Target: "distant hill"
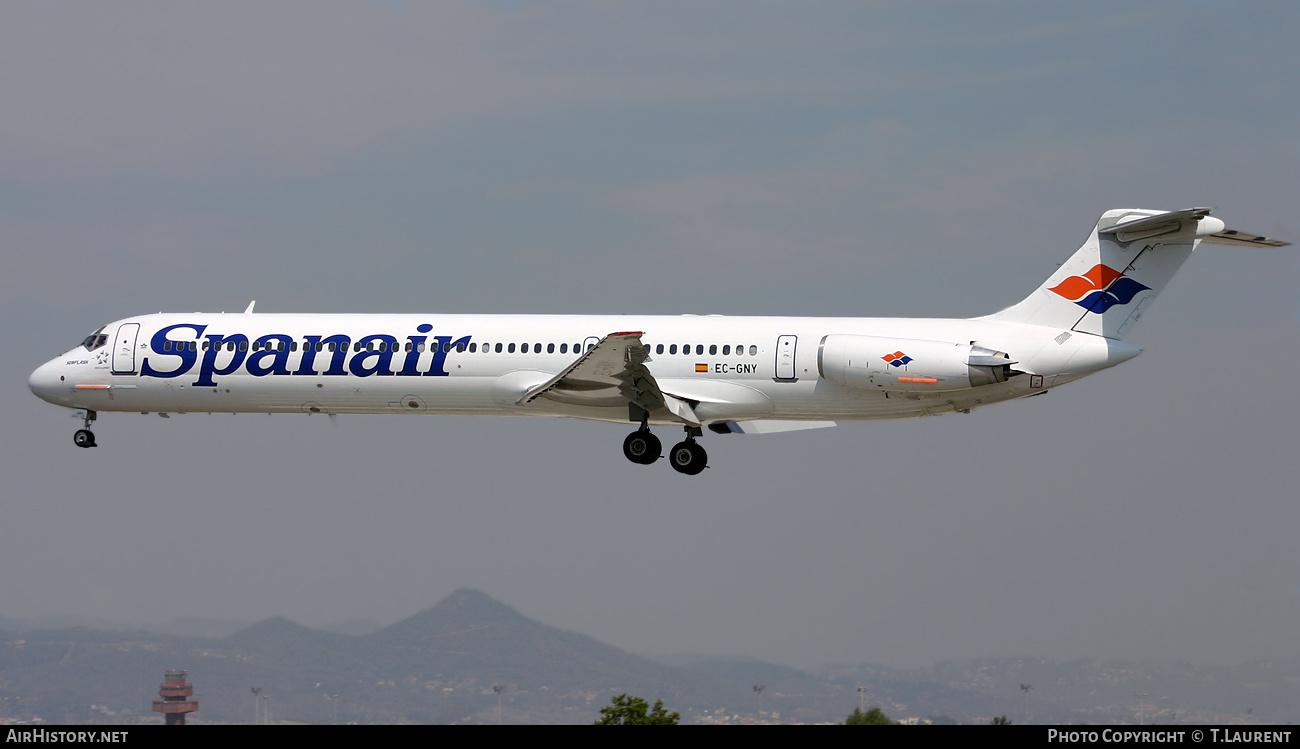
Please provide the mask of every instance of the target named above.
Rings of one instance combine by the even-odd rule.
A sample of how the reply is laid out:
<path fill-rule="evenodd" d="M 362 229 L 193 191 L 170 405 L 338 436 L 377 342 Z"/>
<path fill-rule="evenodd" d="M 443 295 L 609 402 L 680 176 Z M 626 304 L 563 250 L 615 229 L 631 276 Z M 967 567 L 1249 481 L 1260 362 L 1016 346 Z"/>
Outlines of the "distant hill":
<path fill-rule="evenodd" d="M 144 631 L 153 633 L 186 637 L 202 637 L 217 638 L 226 636 L 248 626 L 251 622 L 245 621 L 191 618 L 174 620 L 162 623 L 125 622 L 111 619 L 73 616 L 69 615 L 31 618 L 8 618 L 0 615 L 0 631 L 19 632 L 80 627 L 110 631 L 129 632 Z M 375 625 L 369 631 L 379 627 Z"/>
<path fill-rule="evenodd" d="M 502 721 L 509 723 L 591 723 L 613 694 L 627 692 L 650 700 L 661 699 L 687 722 L 741 723 L 758 721 L 757 685 L 762 685 L 763 720 L 779 722 L 841 722 L 863 698 L 895 718 L 931 718 L 981 723 L 1004 713 L 1021 724 L 1027 705 L 1019 684 L 1032 683 L 1027 708 L 1033 722 L 1136 723 L 1136 693 L 1149 694 L 1143 718 L 1148 722 L 1293 722 L 1300 702 L 1300 673 L 1296 660 L 1221 667 L 1162 662 L 1062 662 L 1039 658 L 1005 658 L 941 663 L 929 669 L 896 669 L 870 665 L 831 666 L 812 673 L 751 659 L 678 656 L 657 661 L 634 655 L 579 634 L 541 624 L 476 590 L 458 590 L 429 609 L 390 626 L 359 635 L 308 628 L 282 618 L 270 618 L 221 637 L 194 637 L 78 626 L 21 630 L 21 620 L 0 622 L 0 719 L 76 723 L 156 721 L 149 709 L 166 668 L 187 668 L 202 705 L 192 722 L 252 722 L 254 687 L 259 687 L 272 722 L 330 723 L 336 707 L 339 723 L 496 723 L 499 685 Z"/>
<path fill-rule="evenodd" d="M 104 720 L 104 706 L 121 720 L 147 715 L 165 668 L 187 668 L 201 698 L 200 720 L 250 722 L 253 714 L 252 686 L 261 687 L 272 720 L 328 723 L 333 715 L 330 695 L 338 695 L 338 716 L 341 722 L 496 722 L 497 697 L 492 687 L 504 686 L 502 719 L 511 722 L 589 723 L 613 694 L 628 692 L 673 703 L 700 701 L 721 707 L 738 706 L 743 696 L 734 689 L 692 671 L 669 667 L 612 647 L 586 636 L 560 630 L 534 621 L 478 591 L 460 589 L 430 609 L 363 637 L 315 630 L 281 618 L 266 619 L 219 640 L 76 628 L 6 634 L 0 642 L 0 698 L 0 706 L 20 705 L 26 708 L 1 717 L 67 722 Z"/>

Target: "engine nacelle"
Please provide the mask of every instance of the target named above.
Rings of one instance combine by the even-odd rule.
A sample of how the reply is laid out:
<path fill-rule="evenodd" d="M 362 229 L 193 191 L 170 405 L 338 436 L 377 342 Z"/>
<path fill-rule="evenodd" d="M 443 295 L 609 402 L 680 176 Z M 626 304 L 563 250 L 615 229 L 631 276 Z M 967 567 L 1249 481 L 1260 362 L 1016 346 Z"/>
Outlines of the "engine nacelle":
<path fill-rule="evenodd" d="M 854 388 L 877 389 L 894 392 L 936 392 L 962 390 L 999 383 L 1018 373 L 1011 369 L 1012 362 L 1007 354 L 975 345 L 949 342 L 843 334 L 834 334 L 823 337 L 818 354 L 819 374 L 828 381 Z"/>

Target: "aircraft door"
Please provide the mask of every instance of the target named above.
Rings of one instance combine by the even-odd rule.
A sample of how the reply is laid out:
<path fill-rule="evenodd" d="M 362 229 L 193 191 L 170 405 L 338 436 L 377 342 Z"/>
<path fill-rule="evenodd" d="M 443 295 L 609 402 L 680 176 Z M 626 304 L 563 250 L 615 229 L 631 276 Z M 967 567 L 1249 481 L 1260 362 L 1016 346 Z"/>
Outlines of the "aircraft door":
<path fill-rule="evenodd" d="M 797 380 L 796 369 L 797 335 L 780 335 L 777 340 L 776 351 L 775 380 L 792 381 Z"/>
<path fill-rule="evenodd" d="M 132 374 L 136 373 L 135 358 L 136 343 L 140 327 L 139 323 L 125 323 L 120 326 L 115 336 L 112 357 L 112 374 Z"/>

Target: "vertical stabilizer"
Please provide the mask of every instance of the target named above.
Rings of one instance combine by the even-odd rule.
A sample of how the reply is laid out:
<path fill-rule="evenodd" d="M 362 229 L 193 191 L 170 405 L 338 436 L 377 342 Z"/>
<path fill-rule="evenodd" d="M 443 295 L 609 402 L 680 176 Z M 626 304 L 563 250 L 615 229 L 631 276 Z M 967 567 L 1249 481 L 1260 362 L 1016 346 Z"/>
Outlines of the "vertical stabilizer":
<path fill-rule="evenodd" d="M 1172 212 L 1131 209 L 1115 209 L 1104 213 L 1082 247 L 1033 293 L 1020 303 L 982 319 L 1021 323 L 1089 333 L 1119 340 L 1126 334 L 1203 238 L 1224 230 L 1224 223 L 1210 216 L 1208 207 Z"/>

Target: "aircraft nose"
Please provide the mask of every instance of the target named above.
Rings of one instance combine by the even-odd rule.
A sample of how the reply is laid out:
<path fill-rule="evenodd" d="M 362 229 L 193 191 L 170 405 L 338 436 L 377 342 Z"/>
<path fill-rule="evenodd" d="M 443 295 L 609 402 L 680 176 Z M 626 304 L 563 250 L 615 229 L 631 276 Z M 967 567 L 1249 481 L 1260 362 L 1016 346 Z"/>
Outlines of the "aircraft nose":
<path fill-rule="evenodd" d="M 35 370 L 29 377 L 29 388 L 35 396 L 49 402 L 56 402 L 57 397 L 66 392 L 66 384 L 61 381 L 59 371 L 61 369 L 59 360 L 51 360 Z"/>

